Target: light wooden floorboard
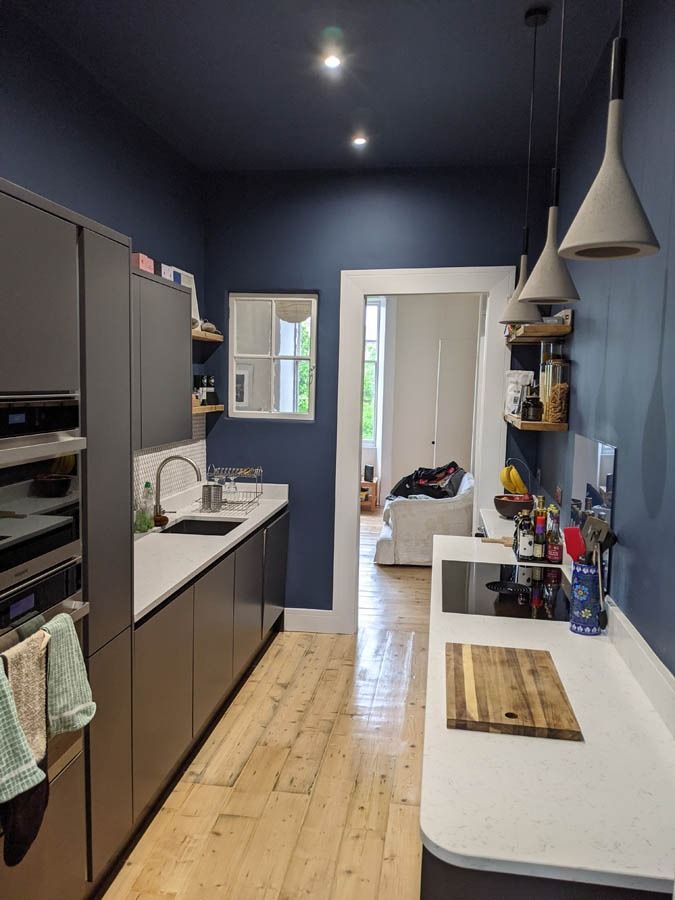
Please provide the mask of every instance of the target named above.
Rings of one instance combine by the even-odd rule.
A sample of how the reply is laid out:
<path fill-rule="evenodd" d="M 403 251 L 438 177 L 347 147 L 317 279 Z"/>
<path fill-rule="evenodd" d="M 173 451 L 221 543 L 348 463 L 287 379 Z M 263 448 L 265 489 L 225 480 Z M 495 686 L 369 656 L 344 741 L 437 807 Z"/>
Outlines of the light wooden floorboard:
<path fill-rule="evenodd" d="M 361 516 L 359 632 L 356 636 L 283 633 L 276 638 L 136 846 L 105 896 L 105 900 L 396 900 L 419 900 L 420 859 L 419 812 L 429 610 L 430 569 L 422 567 L 377 567 L 372 563 L 382 510 Z"/>

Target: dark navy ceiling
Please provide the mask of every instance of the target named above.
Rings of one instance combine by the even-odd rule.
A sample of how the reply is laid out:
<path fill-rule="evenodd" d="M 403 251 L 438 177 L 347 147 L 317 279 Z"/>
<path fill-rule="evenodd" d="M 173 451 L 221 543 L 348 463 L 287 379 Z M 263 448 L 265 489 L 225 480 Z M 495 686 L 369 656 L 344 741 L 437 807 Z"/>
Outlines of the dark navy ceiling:
<path fill-rule="evenodd" d="M 17 0 L 36 24 L 58 42 L 102 83 L 188 159 L 204 170 L 277 169 L 505 164 L 523 162 L 526 150 L 531 33 L 522 23 L 528 0 L 193 0 L 56 0 Z M 619 0 L 569 0 L 564 121 L 569 123 L 617 21 Z M 540 83 L 536 159 L 547 163 L 552 143 L 560 0 L 551 0 L 551 20 L 540 32 Z M 319 61 L 322 30 L 337 25 L 344 34 L 345 63 L 339 79 L 328 78 Z M 356 127 L 365 127 L 372 139 L 366 151 L 357 155 L 347 140 Z"/>

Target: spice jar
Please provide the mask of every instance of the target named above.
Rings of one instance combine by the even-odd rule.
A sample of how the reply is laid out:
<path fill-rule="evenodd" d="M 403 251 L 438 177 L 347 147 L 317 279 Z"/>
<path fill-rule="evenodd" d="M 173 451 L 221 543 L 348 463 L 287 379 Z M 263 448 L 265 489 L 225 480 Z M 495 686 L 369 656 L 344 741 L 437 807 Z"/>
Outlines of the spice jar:
<path fill-rule="evenodd" d="M 535 389 L 531 387 L 530 392 L 523 402 L 521 410 L 521 420 L 532 422 L 542 421 L 544 407 Z"/>
<path fill-rule="evenodd" d="M 544 421 L 556 424 L 562 424 L 567 423 L 569 410 L 569 379 L 570 365 L 568 361 L 561 359 L 549 359 L 546 364 L 546 378 L 548 390 L 547 400 L 544 410 Z"/>

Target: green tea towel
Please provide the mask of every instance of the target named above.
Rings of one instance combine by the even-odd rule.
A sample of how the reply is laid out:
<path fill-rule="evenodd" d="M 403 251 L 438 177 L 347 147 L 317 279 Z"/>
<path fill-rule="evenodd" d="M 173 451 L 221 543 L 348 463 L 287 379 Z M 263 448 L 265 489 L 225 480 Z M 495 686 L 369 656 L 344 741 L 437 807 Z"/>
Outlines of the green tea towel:
<path fill-rule="evenodd" d="M 77 634 L 71 616 L 61 613 L 44 625 L 43 629 L 52 636 L 49 646 L 47 669 L 47 692 L 48 726 L 50 736 L 81 729 L 90 722 L 96 711 Z"/>
<path fill-rule="evenodd" d="M 45 773 L 39 769 L 31 750 L 20 726 L 12 692 L 3 666 L 0 660 L 0 805 L 33 788 L 45 779 Z"/>

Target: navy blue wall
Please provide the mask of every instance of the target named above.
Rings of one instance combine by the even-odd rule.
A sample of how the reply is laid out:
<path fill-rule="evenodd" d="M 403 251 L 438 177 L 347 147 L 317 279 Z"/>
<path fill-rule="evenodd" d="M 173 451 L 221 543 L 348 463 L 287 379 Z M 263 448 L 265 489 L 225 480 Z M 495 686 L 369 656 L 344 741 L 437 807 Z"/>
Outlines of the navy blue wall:
<path fill-rule="evenodd" d="M 200 175 L 128 110 L 112 98 L 80 66 L 36 29 L 17 9 L 13 2 L 2 2 L 0 9 L 0 175 L 132 237 L 136 248 L 194 273 L 203 286 L 204 244 L 202 182 Z"/>
<path fill-rule="evenodd" d="M 505 168 L 351 174 L 337 173 L 225 176 L 210 185 L 207 231 L 208 311 L 213 320 L 226 332 L 227 291 L 318 290 L 319 294 L 316 420 L 313 424 L 232 420 L 222 417 L 212 425 L 208 437 L 208 461 L 225 464 L 262 464 L 266 480 L 291 483 L 292 504 L 288 594 L 289 606 L 330 609 L 332 588 L 335 464 L 340 270 L 345 269 L 489 265 L 512 265 L 517 261 L 523 203 L 523 171 Z M 227 352 L 225 348 L 213 355 L 209 365 L 225 395 L 227 379 Z M 535 214 L 535 233 L 543 234 L 542 207 Z M 538 176 L 535 194 L 541 195 L 542 185 Z"/>
<path fill-rule="evenodd" d="M 653 0 L 649 3 L 631 3 L 627 10 L 628 55 L 625 112 L 625 160 L 662 246 L 659 256 L 631 261 L 573 263 L 570 268 L 582 299 L 575 314 L 575 334 L 570 346 L 573 384 L 570 424 L 573 431 L 617 445 L 614 523 L 620 540 L 612 561 L 612 594 L 666 664 L 675 672 L 675 604 L 673 600 L 673 554 L 675 544 L 675 271 L 675 6 L 671 0 Z M 561 196 L 561 227 L 566 229 L 599 166 L 604 142 L 609 66 L 609 56 L 597 74 L 574 130 L 574 138 L 563 157 Z M 573 436 L 541 435 L 540 452 L 544 484 L 550 493 L 558 483 L 565 488 L 565 506 L 570 501 Z"/>

